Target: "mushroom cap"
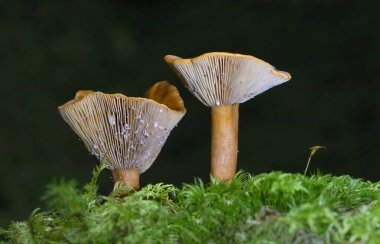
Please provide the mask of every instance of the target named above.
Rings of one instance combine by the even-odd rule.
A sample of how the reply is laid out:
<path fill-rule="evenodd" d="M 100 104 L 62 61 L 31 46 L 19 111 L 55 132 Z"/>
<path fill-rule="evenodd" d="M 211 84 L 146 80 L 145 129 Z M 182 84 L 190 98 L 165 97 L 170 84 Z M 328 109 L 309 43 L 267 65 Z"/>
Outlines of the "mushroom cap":
<path fill-rule="evenodd" d="M 142 174 L 150 167 L 158 155 L 160 151 L 171 131 L 181 119 L 186 112 L 183 101 L 176 88 L 165 81 L 154 84 L 147 94 L 147 98 L 140 98 L 128 97 L 120 93 L 114 94 L 105 94 L 101 92 L 87 91 L 78 91 L 74 99 L 57 108 L 64 120 L 81 139 L 91 154 L 95 156 L 101 161 L 107 164 L 111 170 L 115 169 L 138 168 Z"/>
<path fill-rule="evenodd" d="M 183 59 L 179 57 L 171 55 L 166 55 L 164 59 L 184 83 L 191 93 L 195 96 L 205 105 L 210 107 L 222 105 L 230 105 L 238 103 L 242 103 L 271 88 L 272 87 L 288 81 L 291 77 L 289 73 L 277 70 L 270 64 L 253 56 L 220 52 L 210 52 L 191 59 Z"/>

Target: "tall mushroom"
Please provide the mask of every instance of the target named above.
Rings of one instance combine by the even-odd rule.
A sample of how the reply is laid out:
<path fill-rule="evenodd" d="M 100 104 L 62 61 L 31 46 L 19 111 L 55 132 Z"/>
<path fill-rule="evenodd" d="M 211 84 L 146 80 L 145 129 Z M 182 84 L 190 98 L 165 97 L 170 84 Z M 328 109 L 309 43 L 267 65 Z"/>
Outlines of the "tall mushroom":
<path fill-rule="evenodd" d="M 180 78 L 191 93 L 201 101 L 205 105 L 211 108 L 211 174 L 220 181 L 230 181 L 235 174 L 236 170 L 238 146 L 238 112 L 239 104 L 244 102 L 267 90 L 272 87 L 288 81 L 291 77 L 289 73 L 277 70 L 271 65 L 253 56 L 220 52 L 212 52 L 190 59 L 183 59 L 179 57 L 171 55 L 167 55 L 164 59 Z"/>
<path fill-rule="evenodd" d="M 99 160 L 107 164 L 112 173 L 114 182 L 120 181 L 124 186 L 139 189 L 139 176 L 149 168 L 155 160 L 171 131 L 175 126 L 179 122 L 186 112 L 183 101 L 179 94 L 178 90 L 167 82 L 163 81 L 155 84 L 147 91 L 145 98 L 140 98 L 128 97 L 122 94 L 105 94 L 101 92 L 85 91 L 78 91 L 74 99 L 57 108 L 64 120 L 81 139 L 89 152 Z"/>

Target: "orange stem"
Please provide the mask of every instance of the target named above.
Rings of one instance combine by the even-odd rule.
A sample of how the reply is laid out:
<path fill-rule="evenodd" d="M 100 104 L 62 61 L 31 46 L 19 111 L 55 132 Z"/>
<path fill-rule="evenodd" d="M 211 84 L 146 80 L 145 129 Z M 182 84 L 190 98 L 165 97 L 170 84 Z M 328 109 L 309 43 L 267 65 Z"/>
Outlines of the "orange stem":
<path fill-rule="evenodd" d="M 238 112 L 239 104 L 232 105 L 228 105 L 216 106 L 211 108 L 211 174 L 218 180 L 224 182 L 229 182 L 234 176 L 236 172 L 237 163 L 238 141 Z"/>

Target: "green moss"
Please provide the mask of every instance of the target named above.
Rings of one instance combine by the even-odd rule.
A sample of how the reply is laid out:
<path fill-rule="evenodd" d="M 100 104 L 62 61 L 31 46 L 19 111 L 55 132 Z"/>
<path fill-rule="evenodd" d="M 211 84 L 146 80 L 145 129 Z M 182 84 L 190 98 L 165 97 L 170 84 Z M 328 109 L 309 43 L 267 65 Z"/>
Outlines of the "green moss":
<path fill-rule="evenodd" d="M 180 188 L 165 184 L 147 185 L 138 192 L 122 199 L 96 194 L 96 180 L 103 167 L 97 167 L 94 171 L 92 181 L 81 190 L 75 181 L 56 181 L 50 184 L 44 197 L 48 207 L 46 211 L 35 210 L 26 222 L 14 222 L 5 230 L 0 230 L 0 234 L 4 241 L 15 243 L 53 243 L 57 242 L 84 243 L 263 243 L 380 243 L 380 184 L 352 178 L 348 176 L 314 175 L 309 177 L 298 174 L 275 172 L 253 176 L 247 173 L 239 173 L 230 184 L 221 184 L 212 179 L 210 184 L 206 185 L 198 179 L 194 184 L 186 184 Z"/>

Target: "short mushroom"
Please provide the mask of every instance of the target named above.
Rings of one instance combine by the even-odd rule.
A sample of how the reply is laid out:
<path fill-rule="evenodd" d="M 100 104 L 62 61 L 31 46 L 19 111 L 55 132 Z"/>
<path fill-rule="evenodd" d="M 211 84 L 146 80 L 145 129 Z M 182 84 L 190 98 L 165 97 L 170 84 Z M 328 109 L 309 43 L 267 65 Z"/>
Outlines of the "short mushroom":
<path fill-rule="evenodd" d="M 81 139 L 90 153 L 106 164 L 111 171 L 115 183 L 120 182 L 126 187 L 137 189 L 139 188 L 139 176 L 149 168 L 155 160 L 171 131 L 183 117 L 186 112 L 183 101 L 179 94 L 178 90 L 167 82 L 163 81 L 155 84 L 147 91 L 145 98 L 140 98 L 128 97 L 122 94 L 105 94 L 101 92 L 85 91 L 78 91 L 74 99 L 57 108 L 64 120 Z"/>
<path fill-rule="evenodd" d="M 205 105 L 211 108 L 211 174 L 220 181 L 230 181 L 235 174 L 236 170 L 238 146 L 238 112 L 239 104 L 244 102 L 269 89 L 272 87 L 288 81 L 291 77 L 289 73 L 277 70 L 271 65 L 253 56 L 220 52 L 212 52 L 190 59 L 183 59 L 179 57 L 171 55 L 167 55 L 164 59 L 179 77 L 191 93 L 196 97 Z"/>

